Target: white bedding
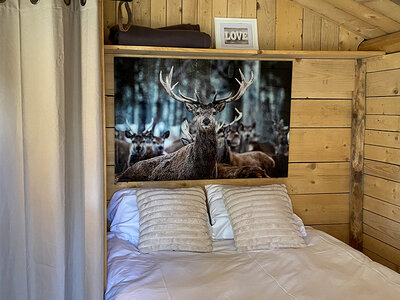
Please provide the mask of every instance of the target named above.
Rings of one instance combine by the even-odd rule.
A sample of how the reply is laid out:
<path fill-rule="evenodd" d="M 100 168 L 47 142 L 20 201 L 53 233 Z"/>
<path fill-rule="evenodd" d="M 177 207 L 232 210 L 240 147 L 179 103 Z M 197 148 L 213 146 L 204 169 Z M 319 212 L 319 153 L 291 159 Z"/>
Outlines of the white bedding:
<path fill-rule="evenodd" d="M 214 251 L 210 253 L 197 253 L 162 251 L 141 255 L 133 244 L 119 239 L 110 234 L 108 240 L 108 279 L 106 299 L 130 300 L 177 299 L 187 300 L 204 299 L 238 299 L 242 300 L 263 299 L 400 299 L 400 274 L 372 261 L 366 256 L 323 232 L 307 227 L 306 247 L 298 249 L 290 249 L 268 250 L 238 253 L 234 249 L 233 240 L 217 241 L 214 245 Z"/>

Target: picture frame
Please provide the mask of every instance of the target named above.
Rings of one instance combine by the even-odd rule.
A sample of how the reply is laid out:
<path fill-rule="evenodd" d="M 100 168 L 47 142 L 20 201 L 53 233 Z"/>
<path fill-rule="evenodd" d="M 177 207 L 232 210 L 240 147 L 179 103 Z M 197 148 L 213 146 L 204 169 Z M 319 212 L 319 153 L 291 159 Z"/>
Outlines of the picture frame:
<path fill-rule="evenodd" d="M 257 19 L 241 18 L 214 18 L 215 27 L 215 35 L 216 49 L 250 49 L 257 50 L 259 49 L 258 42 Z"/>

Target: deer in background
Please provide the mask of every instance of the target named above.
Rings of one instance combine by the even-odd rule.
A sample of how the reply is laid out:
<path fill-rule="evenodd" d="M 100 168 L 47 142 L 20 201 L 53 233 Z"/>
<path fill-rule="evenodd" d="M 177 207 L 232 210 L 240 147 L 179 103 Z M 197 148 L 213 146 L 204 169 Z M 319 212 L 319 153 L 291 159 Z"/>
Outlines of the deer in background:
<path fill-rule="evenodd" d="M 271 157 L 264 153 L 260 151 L 256 151 L 241 153 L 236 153 L 231 150 L 229 144 L 229 127 L 233 124 L 238 122 L 242 118 L 242 113 L 237 110 L 238 116 L 234 120 L 234 121 L 227 125 L 219 125 L 219 133 L 220 131 L 218 142 L 218 154 L 217 161 L 220 163 L 226 164 L 239 167 L 256 167 L 260 168 L 266 172 L 269 176 L 273 170 L 275 165 L 275 161 Z"/>
<path fill-rule="evenodd" d="M 215 115 L 222 111 L 225 107 L 227 103 L 239 100 L 254 80 L 253 72 L 249 81 L 246 80 L 240 69 L 241 81 L 237 80 L 239 84 L 239 88 L 235 95 L 230 94 L 226 97 L 221 98 L 217 98 L 217 92 L 215 92 L 212 102 L 207 104 L 202 103 L 196 90 L 193 98 L 184 95 L 179 90 L 177 95 L 174 91 L 179 82 L 172 85 L 173 67 L 164 80 L 160 71 L 160 82 L 170 96 L 175 100 L 184 103 L 187 110 L 195 116 L 191 122 L 195 128 L 196 134 L 193 142 L 172 153 L 165 155 L 138 162 L 129 168 L 120 176 L 115 177 L 117 181 L 126 179 L 135 181 L 150 180 L 182 180 L 215 178 L 217 169 L 217 139 Z"/>

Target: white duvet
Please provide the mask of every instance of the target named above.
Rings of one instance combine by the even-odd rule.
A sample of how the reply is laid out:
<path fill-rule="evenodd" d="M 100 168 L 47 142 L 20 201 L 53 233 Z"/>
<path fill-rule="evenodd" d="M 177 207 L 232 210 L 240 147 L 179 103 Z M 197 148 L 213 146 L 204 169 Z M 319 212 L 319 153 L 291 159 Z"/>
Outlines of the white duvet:
<path fill-rule="evenodd" d="M 108 279 L 106 299 L 130 300 L 177 299 L 187 300 L 204 299 L 238 299 L 242 300 L 261 299 L 400 299 L 400 274 L 372 261 L 366 256 L 323 232 L 307 227 L 308 235 L 305 239 L 308 246 L 300 249 L 284 249 L 237 253 L 232 240 L 214 242 L 214 253 L 197 253 L 162 251 L 145 254 L 140 254 L 134 245 L 109 235 L 108 244 Z"/>

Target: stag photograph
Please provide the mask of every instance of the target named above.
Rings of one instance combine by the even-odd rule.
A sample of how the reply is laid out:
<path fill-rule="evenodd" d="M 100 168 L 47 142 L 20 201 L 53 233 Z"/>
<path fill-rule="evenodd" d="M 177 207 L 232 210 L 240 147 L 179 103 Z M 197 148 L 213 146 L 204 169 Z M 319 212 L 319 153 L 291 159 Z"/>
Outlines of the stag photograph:
<path fill-rule="evenodd" d="M 115 98 L 114 106 L 115 118 L 115 181 L 152 181 L 286 177 L 288 173 L 289 138 L 292 61 L 222 60 L 209 60 L 114 57 L 114 72 Z"/>

